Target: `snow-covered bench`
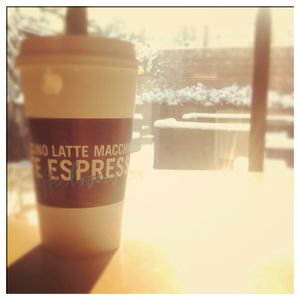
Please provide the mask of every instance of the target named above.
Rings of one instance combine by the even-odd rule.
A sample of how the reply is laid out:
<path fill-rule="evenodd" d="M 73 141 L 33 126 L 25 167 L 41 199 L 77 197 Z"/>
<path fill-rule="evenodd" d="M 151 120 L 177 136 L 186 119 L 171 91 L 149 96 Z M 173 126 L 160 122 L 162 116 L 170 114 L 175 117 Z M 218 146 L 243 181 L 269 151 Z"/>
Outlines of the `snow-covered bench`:
<path fill-rule="evenodd" d="M 190 112 L 192 113 L 187 113 L 182 116 L 182 121 L 188 121 L 214 123 L 250 123 L 251 115 L 248 113 L 204 113 Z M 266 127 L 267 132 L 271 132 L 286 131 L 291 138 L 294 133 L 293 128 L 294 120 L 293 116 L 289 115 L 268 115 L 267 118 L 267 129 Z"/>
<path fill-rule="evenodd" d="M 235 160 L 239 157 L 248 157 L 249 135 L 250 125 L 246 123 L 242 124 L 234 123 L 215 123 L 187 122 L 177 121 L 174 119 L 159 120 L 154 123 L 155 141 L 154 167 L 162 169 L 218 169 L 231 168 Z M 286 133 L 266 133 L 266 157 L 273 158 L 286 161 L 287 165 L 293 167 L 293 139 L 289 138 Z"/>
<path fill-rule="evenodd" d="M 248 146 L 249 124 L 221 123 L 211 123 L 189 122 L 176 121 L 175 119 L 165 119 L 154 122 L 155 143 L 154 164 L 154 168 L 165 169 L 213 169 L 220 168 L 220 163 L 229 162 L 233 162 L 236 157 L 248 154 Z"/>

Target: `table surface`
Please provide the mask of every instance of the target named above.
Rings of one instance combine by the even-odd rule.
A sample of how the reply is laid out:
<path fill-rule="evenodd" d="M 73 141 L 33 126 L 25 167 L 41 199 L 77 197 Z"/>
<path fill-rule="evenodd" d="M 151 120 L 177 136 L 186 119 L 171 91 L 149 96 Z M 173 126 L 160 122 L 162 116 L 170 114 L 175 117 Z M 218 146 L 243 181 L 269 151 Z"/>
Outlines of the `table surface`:
<path fill-rule="evenodd" d="M 134 170 L 129 173 L 124 212 L 122 246 L 114 253 L 101 257 L 73 260 L 53 256 L 43 251 L 40 241 L 35 205 L 23 205 L 23 212 L 9 213 L 8 224 L 8 292 L 57 293 L 221 293 L 293 293 L 293 175 L 292 171 L 263 173 L 196 171 Z M 33 186 L 28 186 L 24 202 L 34 200 Z M 8 194 L 8 208 L 16 191 L 11 187 Z"/>

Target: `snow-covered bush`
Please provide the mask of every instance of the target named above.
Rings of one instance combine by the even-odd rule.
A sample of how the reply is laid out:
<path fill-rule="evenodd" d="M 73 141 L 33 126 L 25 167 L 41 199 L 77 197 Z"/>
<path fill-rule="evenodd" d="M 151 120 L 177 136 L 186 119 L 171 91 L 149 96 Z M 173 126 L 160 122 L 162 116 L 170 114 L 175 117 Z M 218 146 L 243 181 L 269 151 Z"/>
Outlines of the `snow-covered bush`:
<path fill-rule="evenodd" d="M 174 105 L 196 104 L 201 106 L 212 107 L 216 106 L 223 107 L 249 108 L 251 104 L 252 90 L 251 86 L 243 86 L 241 87 L 235 84 L 225 87 L 217 89 L 215 88 L 208 88 L 199 82 L 197 85 L 185 87 L 185 88 L 174 90 L 168 89 L 154 88 L 150 90 L 145 90 L 139 93 L 136 100 L 138 104 L 148 103 L 152 103 Z M 271 108 L 280 108 L 284 109 L 293 108 L 293 95 L 282 95 L 274 91 L 269 91 L 268 96 L 268 106 Z"/>
<path fill-rule="evenodd" d="M 286 109 L 293 108 L 293 94 L 286 94 L 282 95 L 274 91 L 269 91 L 268 96 L 268 106 L 272 108 Z"/>

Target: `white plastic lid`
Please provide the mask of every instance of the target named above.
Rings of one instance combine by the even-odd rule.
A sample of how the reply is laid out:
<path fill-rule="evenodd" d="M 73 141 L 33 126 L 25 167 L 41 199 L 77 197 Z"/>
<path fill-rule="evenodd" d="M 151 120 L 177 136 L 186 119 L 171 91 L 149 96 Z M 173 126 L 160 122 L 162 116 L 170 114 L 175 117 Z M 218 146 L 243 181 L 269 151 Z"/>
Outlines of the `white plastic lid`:
<path fill-rule="evenodd" d="M 19 56 L 17 60 L 18 65 L 21 65 L 29 63 L 30 59 L 34 57 L 64 56 L 75 57 L 81 56 L 86 57 L 97 58 L 104 57 L 114 59 L 123 59 L 127 61 L 137 62 L 135 55 L 134 45 L 132 43 L 116 39 L 79 35 L 63 35 L 59 36 L 40 36 L 27 38 L 22 42 Z"/>

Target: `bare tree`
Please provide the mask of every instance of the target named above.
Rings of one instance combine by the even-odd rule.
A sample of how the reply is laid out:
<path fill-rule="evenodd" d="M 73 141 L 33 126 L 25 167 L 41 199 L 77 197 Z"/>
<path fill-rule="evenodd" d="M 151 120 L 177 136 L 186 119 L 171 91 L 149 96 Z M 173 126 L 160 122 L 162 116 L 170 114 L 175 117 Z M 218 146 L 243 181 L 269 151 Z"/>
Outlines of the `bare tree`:
<path fill-rule="evenodd" d="M 132 42 L 135 46 L 137 57 L 140 63 L 140 73 L 144 74 L 150 72 L 152 68 L 152 64 L 157 55 L 155 49 L 153 49 L 147 39 L 147 35 L 145 29 L 143 29 L 138 32 L 131 32 L 129 31 L 125 22 L 121 20 L 116 20 L 103 28 L 103 35 L 109 37 L 116 38 Z"/>
<path fill-rule="evenodd" d="M 189 27 L 183 26 L 185 27 L 181 27 L 181 28 L 177 33 L 174 39 L 177 45 L 181 47 L 188 47 L 193 42 L 197 39 L 197 36 L 195 28 L 191 27 Z"/>

